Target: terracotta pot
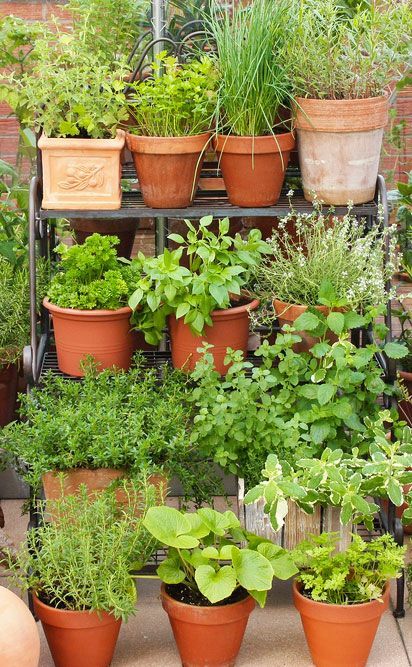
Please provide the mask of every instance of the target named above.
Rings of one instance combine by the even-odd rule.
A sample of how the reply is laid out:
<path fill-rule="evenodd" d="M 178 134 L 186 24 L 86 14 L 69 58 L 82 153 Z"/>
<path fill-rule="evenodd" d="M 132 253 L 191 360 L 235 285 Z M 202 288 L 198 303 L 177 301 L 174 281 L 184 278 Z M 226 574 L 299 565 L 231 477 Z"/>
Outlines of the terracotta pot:
<path fill-rule="evenodd" d="M 44 135 L 39 138 L 38 145 L 42 152 L 43 198 L 42 207 L 46 209 L 59 210 L 112 210 L 119 209 L 121 205 L 121 170 L 120 155 L 125 143 L 125 132 L 117 129 L 116 138 L 108 139 L 49 138 Z"/>
<path fill-rule="evenodd" d="M 173 315 L 169 317 L 169 327 L 171 338 L 171 349 L 173 366 L 189 372 L 193 370 L 200 356 L 197 350 L 205 342 L 214 346 L 212 350 L 216 370 L 223 375 L 227 372 L 228 366 L 223 365 L 226 354 L 226 349 L 230 347 L 235 350 L 242 350 L 246 357 L 249 334 L 249 311 L 258 308 L 259 300 L 254 300 L 244 305 L 222 310 L 216 310 L 211 313 L 213 326 L 206 326 L 202 335 L 198 336 L 192 333 L 188 324 L 184 323 L 183 318 L 176 319 Z"/>
<path fill-rule="evenodd" d="M 126 138 L 127 146 L 131 150 L 144 202 L 148 207 L 157 208 L 187 208 L 191 203 L 197 188 L 205 151 L 210 140 L 210 132 L 198 135 L 181 137 L 151 137 L 128 134 Z"/>
<path fill-rule="evenodd" d="M 86 485 L 88 489 L 88 494 L 92 496 L 99 492 L 103 491 L 114 481 L 126 476 L 126 472 L 121 469 L 104 468 L 94 469 L 88 469 L 79 468 L 64 471 L 63 486 L 61 483 L 58 472 L 51 471 L 47 472 L 42 475 L 42 481 L 45 498 L 47 500 L 58 500 L 61 496 L 62 488 L 64 495 L 69 495 L 78 494 L 80 485 Z M 153 485 L 156 489 L 160 500 L 163 501 L 167 495 L 168 481 L 165 475 L 158 474 L 153 474 L 148 477 L 148 483 Z M 120 488 L 116 492 L 116 498 L 119 503 L 126 503 L 127 499 L 126 492 Z"/>
<path fill-rule="evenodd" d="M 11 422 L 15 417 L 15 412 L 17 396 L 18 376 L 17 364 L 11 364 L 6 366 L 0 367 L 0 428 Z"/>
<path fill-rule="evenodd" d="M 335 205 L 347 205 L 348 201 L 358 204 L 372 200 L 375 192 L 384 128 L 388 121 L 388 96 L 374 98 L 347 100 L 325 100 L 297 98 L 296 121 L 300 165 L 305 198 L 313 202 L 314 194 L 326 204 Z"/>
<path fill-rule="evenodd" d="M 79 363 L 88 355 L 93 355 L 101 370 L 114 366 L 118 368 L 127 370 L 130 366 L 133 349 L 133 338 L 130 327 L 131 308 L 125 307 L 115 310 L 91 310 L 91 311 L 61 308 L 53 304 L 46 298 L 42 304 L 51 312 L 53 319 L 55 340 L 59 369 L 66 374 L 79 377 L 85 375 Z"/>
<path fill-rule="evenodd" d="M 161 588 L 162 605 L 169 617 L 175 639 L 184 667 L 232 667 L 235 663 L 243 639 L 249 616 L 255 606 L 254 600 L 249 596 L 237 603 L 210 607 L 197 607 L 174 600 L 166 591 L 164 583 Z"/>
<path fill-rule="evenodd" d="M 300 584 L 293 582 L 293 593 L 294 603 L 301 616 L 302 623 L 312 659 L 316 667 L 362 667 L 366 665 L 379 623 L 382 615 L 389 605 L 389 585 L 386 585 L 383 597 L 383 602 L 378 600 L 366 603 L 350 605 L 339 605 L 316 602 L 300 594 Z"/>
<path fill-rule="evenodd" d="M 290 304 L 274 298 L 273 304 L 280 327 L 286 324 L 293 326 L 296 319 L 302 314 L 307 311 L 308 307 L 303 305 Z M 295 352 L 308 352 L 315 344 L 319 342 L 319 338 L 312 336 L 306 332 L 302 331 L 295 332 L 302 338 L 302 342 L 293 344 L 293 348 Z M 327 316 L 331 310 L 328 306 L 319 305 L 314 307 L 324 315 Z M 326 339 L 331 343 L 336 342 L 337 336 L 333 333 L 329 331 L 326 335 Z M 339 311 L 342 309 L 332 309 Z"/>
<path fill-rule="evenodd" d="M 245 207 L 264 207 L 276 204 L 279 199 L 286 169 L 288 165 L 290 154 L 295 145 L 295 140 L 292 133 L 283 133 L 275 136 L 245 137 L 218 135 L 214 142 L 215 149 L 219 158 L 219 163 L 223 176 L 230 204 Z"/>
<path fill-rule="evenodd" d="M 115 648 L 121 624 L 121 619 L 117 620 L 110 614 L 106 612 L 71 611 L 56 609 L 43 603 L 34 594 L 33 599 L 35 612 L 42 623 L 43 629 L 56 667 L 108 667 L 111 662 Z"/>
<path fill-rule="evenodd" d="M 35 620 L 24 602 L 16 595 L 11 591 L 0 585 L 0 664 L 4 667 L 37 667 L 39 663 L 40 647 L 40 640 Z"/>
<path fill-rule="evenodd" d="M 126 218 L 119 220 L 111 220 L 101 219 L 101 220 L 82 218 L 76 218 L 69 221 L 71 229 L 75 231 L 75 239 L 78 244 L 83 244 L 88 237 L 96 232 L 103 236 L 117 236 L 121 242 L 116 246 L 117 256 L 130 259 L 132 253 L 138 222 L 138 218 Z"/>

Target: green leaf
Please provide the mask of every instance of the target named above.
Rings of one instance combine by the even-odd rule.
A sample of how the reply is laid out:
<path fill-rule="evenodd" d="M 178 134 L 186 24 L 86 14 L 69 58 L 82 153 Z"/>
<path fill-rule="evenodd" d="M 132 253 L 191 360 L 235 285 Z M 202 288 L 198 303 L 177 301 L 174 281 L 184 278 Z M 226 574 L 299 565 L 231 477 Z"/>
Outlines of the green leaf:
<path fill-rule="evenodd" d="M 209 291 L 211 295 L 215 300 L 217 304 L 221 307 L 227 302 L 228 298 L 228 294 L 227 290 L 224 286 L 220 285 L 209 284 Z"/>
<path fill-rule="evenodd" d="M 204 537 L 210 533 L 209 529 L 202 520 L 200 516 L 196 513 L 192 512 L 184 514 L 186 518 L 189 522 L 191 526 L 190 533 L 191 536 L 200 539 Z"/>
<path fill-rule="evenodd" d="M 297 318 L 294 323 L 294 328 L 299 331 L 311 331 L 317 328 L 320 323 L 320 319 L 313 313 L 306 311 Z"/>
<path fill-rule="evenodd" d="M 332 284 L 329 280 L 324 279 L 321 284 L 319 290 L 318 297 L 319 303 L 331 307 L 336 304 L 337 297 L 336 292 Z"/>
<path fill-rule="evenodd" d="M 387 490 L 389 498 L 394 504 L 395 506 L 399 507 L 403 502 L 403 491 L 402 487 L 398 481 L 392 478 L 388 480 Z"/>
<path fill-rule="evenodd" d="M 233 566 L 235 570 L 237 578 L 241 586 L 247 590 L 254 590 L 261 591 L 270 589 L 272 585 L 273 575 L 273 570 L 269 561 L 262 555 L 258 552 L 247 549 L 240 550 L 233 546 L 232 557 Z"/>
<path fill-rule="evenodd" d="M 133 310 L 135 310 L 140 303 L 142 299 L 144 293 L 142 289 L 138 287 L 135 291 L 130 297 L 128 303 L 129 307 Z"/>
<path fill-rule="evenodd" d="M 249 505 L 247 504 L 252 504 L 262 497 L 264 491 L 264 487 L 261 483 L 255 487 L 249 490 L 246 494 L 244 498 L 244 504 Z"/>
<path fill-rule="evenodd" d="M 389 358 L 396 359 L 400 359 L 408 356 L 409 352 L 407 346 L 398 343 L 392 342 L 388 342 L 390 343 L 386 343 L 383 349 L 385 353 Z"/>
<path fill-rule="evenodd" d="M 345 329 L 351 329 L 361 327 L 365 325 L 365 318 L 354 311 L 349 311 L 344 314 L 345 324 Z"/>
<path fill-rule="evenodd" d="M 330 424 L 323 422 L 316 422 L 311 425 L 310 434 L 315 444 L 321 444 L 326 439 L 329 434 L 330 430 Z"/>
<path fill-rule="evenodd" d="M 202 508 L 198 510 L 198 514 L 203 522 L 208 528 L 212 532 L 217 535 L 222 536 L 224 535 L 229 527 L 230 522 L 226 516 L 210 508 Z"/>
<path fill-rule="evenodd" d="M 198 546 L 199 540 L 189 534 L 192 527 L 190 521 L 182 513 L 175 509 L 167 506 L 160 506 L 156 507 L 150 507 L 142 523 L 150 533 L 160 542 L 165 545 L 183 549 L 186 548 L 190 549 Z"/>
<path fill-rule="evenodd" d="M 331 348 L 330 344 L 326 342 L 319 342 L 321 343 L 317 343 L 313 346 L 312 347 L 310 351 L 313 356 L 317 358 L 321 358 L 325 356 L 329 351 Z"/>
<path fill-rule="evenodd" d="M 343 313 L 335 312 L 331 311 L 327 317 L 327 324 L 330 330 L 334 332 L 337 336 L 343 331 L 345 324 L 345 319 Z"/>
<path fill-rule="evenodd" d="M 319 404 L 323 406 L 324 405 L 329 402 L 334 395 L 336 391 L 336 386 L 329 384 L 321 384 L 323 385 L 318 385 L 317 390 L 317 396 Z"/>
<path fill-rule="evenodd" d="M 364 498 L 358 495 L 353 495 L 352 498 L 352 504 L 355 508 L 356 510 L 362 514 L 368 514 L 370 513 L 370 509 L 369 504 Z"/>
<path fill-rule="evenodd" d="M 168 558 L 162 562 L 157 569 L 157 573 L 159 577 L 164 583 L 169 584 L 178 584 L 184 581 L 186 575 L 184 571 L 179 567 L 179 563 L 174 559 Z"/>
<path fill-rule="evenodd" d="M 209 565 L 200 565 L 195 572 L 195 579 L 200 592 L 213 604 L 218 602 L 226 598 L 230 597 L 236 586 L 236 575 L 232 566 L 226 565 L 221 568 L 217 571 Z"/>
<path fill-rule="evenodd" d="M 254 598 L 261 608 L 265 607 L 267 596 L 267 590 L 263 591 L 249 590 L 249 594 Z"/>
<path fill-rule="evenodd" d="M 184 237 L 179 234 L 172 233 L 174 234 L 168 234 L 168 238 L 176 243 L 180 244 L 184 244 L 185 242 L 185 241 Z"/>
<path fill-rule="evenodd" d="M 189 312 L 190 308 L 190 304 L 186 303 L 188 302 L 184 302 L 179 304 L 177 308 L 175 313 L 176 319 L 178 319 L 184 316 Z"/>
<path fill-rule="evenodd" d="M 274 576 L 282 580 L 286 580 L 297 574 L 299 570 L 296 566 L 290 554 L 289 554 L 279 546 L 271 543 L 263 543 L 257 546 L 258 552 L 262 554 L 271 564 Z"/>

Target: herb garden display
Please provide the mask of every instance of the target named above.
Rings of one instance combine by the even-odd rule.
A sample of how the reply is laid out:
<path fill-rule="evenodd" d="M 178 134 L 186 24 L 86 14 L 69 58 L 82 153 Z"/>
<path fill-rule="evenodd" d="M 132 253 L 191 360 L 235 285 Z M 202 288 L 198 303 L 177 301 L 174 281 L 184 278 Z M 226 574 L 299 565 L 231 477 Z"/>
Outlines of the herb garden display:
<path fill-rule="evenodd" d="M 380 10 L 360 4 L 353 15 L 333 0 L 326 0 L 319 14 L 316 1 L 259 0 L 223 13 L 214 3 L 202 2 L 194 32 L 182 30 L 175 41 L 162 33 L 162 2 L 153 1 L 154 34 L 139 36 L 128 61 L 123 57 L 136 39 L 134 20 L 144 4 L 125 2 L 124 29 L 116 43 L 100 4 L 69 0 L 74 32 L 39 28 L 27 71 L 12 75 L 5 89 L 10 103 L 16 94 L 21 118 L 38 132 L 37 175 L 31 180 L 28 217 L 22 206 L 4 208 L 0 222 L 0 266 L 4 311 L 13 313 L 0 328 L 1 372 L 7 372 L 22 357 L 29 392 L 20 397 L 17 422 L 9 409 L 0 436 L 4 462 L 14 466 L 30 487 L 31 521 L 27 544 L 9 556 L 9 567 L 21 588 L 29 592 L 56 664 L 66 667 L 103 667 L 110 664 L 120 627 L 136 609 L 135 579 L 145 566 L 162 580 L 161 603 L 168 615 L 182 663 L 191 667 L 234 665 L 254 603 L 263 607 L 275 579 L 296 578 L 292 589 L 314 663 L 320 667 L 331 665 L 338 654 L 344 667 L 366 663 L 381 615 L 388 605 L 389 578 L 398 578 L 396 615 L 403 616 L 403 524 L 412 523 L 412 434 L 397 412 L 396 363 L 407 364 L 410 353 L 406 311 L 400 314 L 405 327 L 399 341 L 392 341 L 390 280 L 395 270 L 395 236 L 389 226 L 385 181 L 376 173 L 388 104 L 384 87 L 401 75 L 410 10 L 407 3 L 385 0 Z M 120 233 L 144 218 L 155 218 L 156 255 L 118 251 Z M 212 509 L 214 497 L 223 493 L 224 475 L 235 475 L 245 487 L 240 514 Z M 56 217 L 95 224 L 78 245 L 60 241 Z M 272 235 L 266 240 L 259 229 L 232 234 L 233 218 L 276 218 Z M 367 544 L 356 532 L 359 523 L 372 531 L 380 514 L 384 534 Z M 288 539 L 296 513 L 313 519 L 295 541 Z M 167 506 L 167 493 L 178 482 L 185 511 Z M 298 130 L 300 171 L 289 165 Z M 183 234 L 169 233 L 169 220 L 184 220 Z M 95 39 L 83 32 L 88 20 L 96 21 Z M 360 122 L 353 115 L 354 104 L 365 110 Z M 353 162 L 353 142 L 363 152 Z M 335 45 L 328 62 L 326 43 Z M 333 628 L 323 629 L 331 613 Z M 322 169 L 325 149 L 330 162 Z"/>

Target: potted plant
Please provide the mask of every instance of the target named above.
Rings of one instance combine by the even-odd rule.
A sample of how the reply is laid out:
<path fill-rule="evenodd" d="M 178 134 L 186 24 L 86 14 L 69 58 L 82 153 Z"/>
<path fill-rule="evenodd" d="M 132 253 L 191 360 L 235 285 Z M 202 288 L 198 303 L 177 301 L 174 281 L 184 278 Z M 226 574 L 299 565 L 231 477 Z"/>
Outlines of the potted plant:
<path fill-rule="evenodd" d="M 180 65 L 176 58 L 162 52 L 153 65 L 153 76 L 130 86 L 128 108 L 133 123 L 128 127 L 127 146 L 131 151 L 144 201 L 147 206 L 155 208 L 184 208 L 190 205 L 196 190 L 204 155 L 210 140 L 210 131 L 215 105 L 216 76 L 212 60 L 205 56 Z"/>
<path fill-rule="evenodd" d="M 251 230 L 245 240 L 238 233 L 234 238 L 228 236 L 229 222 L 227 218 L 220 221 L 218 233 L 213 233 L 209 228 L 213 221 L 212 215 L 201 219 L 197 229 L 190 221 L 186 221 L 188 232 L 186 239 L 174 233 L 168 237 L 180 245 L 173 251 L 166 250 L 157 257 L 147 258 L 141 253 L 136 261 L 140 275 L 128 303 L 134 311 L 133 321 L 144 334 L 148 343 L 156 344 L 161 338 L 168 317 L 170 330 L 173 366 L 191 370 L 199 357 L 198 349 L 204 340 L 212 346 L 216 367 L 223 374 L 225 367 L 226 347 L 232 346 L 246 353 L 249 334 L 249 312 L 258 307 L 258 301 L 250 297 L 246 290 L 252 269 L 260 260 L 263 253 L 267 252 L 267 244 L 262 240 L 260 230 Z M 182 255 L 184 251 L 189 258 L 189 268 L 183 266 Z"/>
<path fill-rule="evenodd" d="M 61 667 L 107 667 L 111 662 L 122 620 L 126 621 L 134 613 L 137 595 L 131 570 L 143 567 L 155 548 L 155 542 L 142 524 L 145 513 L 153 501 L 151 487 L 144 487 L 140 484 L 137 491 L 129 487 L 127 491 L 128 502 L 119 511 L 114 493 L 108 491 L 90 500 L 84 487 L 78 495 L 63 497 L 47 506 L 52 521 L 47 521 L 42 511 L 43 525 L 28 532 L 27 545 L 21 547 L 14 562 L 10 566 L 19 588 L 32 591 L 35 612 L 41 621 L 55 664 Z"/>
<path fill-rule="evenodd" d="M 72 382 L 49 373 L 40 387 L 33 388 L 30 394 L 21 396 L 20 421 L 11 424 L 1 432 L 1 448 L 13 456 L 18 471 L 37 493 L 42 485 L 47 499 L 59 497 L 62 489 L 68 493 L 77 493 L 80 484 L 85 484 L 90 492 L 101 490 L 119 478 L 134 478 L 145 471 L 151 483 L 157 486 L 160 497 L 164 497 L 172 477 L 177 476 L 181 481 L 185 494 L 198 500 L 201 488 L 206 499 L 217 492 L 210 473 L 206 474 L 207 463 L 201 462 L 189 440 L 191 410 L 187 398 L 188 391 L 186 377 L 175 371 L 165 369 L 160 385 L 155 370 L 144 368 L 144 362 L 137 357 L 129 372 L 108 370 L 98 373 L 92 366 L 88 368 L 82 383 Z"/>
<path fill-rule="evenodd" d="M 403 385 L 409 397 L 412 393 L 412 311 L 404 302 L 410 298 L 410 294 L 400 294 L 397 296 L 398 306 L 392 309 L 392 315 L 398 319 L 401 329 L 396 341 L 405 347 L 405 356 L 400 360 L 398 373 Z"/>
<path fill-rule="evenodd" d="M 366 542 L 358 535 L 354 535 L 352 542 L 345 552 L 335 554 L 336 535 L 326 533 L 318 537 L 311 537 L 300 544 L 292 554 L 299 571 L 293 587 L 294 604 L 299 612 L 312 659 L 316 667 L 326 667 L 337 664 L 347 667 L 366 665 L 375 635 L 382 615 L 389 606 L 389 579 L 400 576 L 404 561 L 406 547 L 400 547 L 388 533 Z"/>
<path fill-rule="evenodd" d="M 162 544 L 168 548 L 168 557 L 156 570 L 163 583 L 161 589 L 162 605 L 168 614 L 183 665 L 197 667 L 234 665 L 243 637 L 249 617 L 257 601 L 262 608 L 265 604 L 267 592 L 272 588 L 273 578 L 287 579 L 297 572 L 289 555 L 280 547 L 267 540 L 261 539 L 241 529 L 239 521 L 233 512 L 227 511 L 222 514 L 210 508 L 203 508 L 194 513 L 183 513 L 169 507 L 149 508 L 143 523 L 146 529 Z"/>
<path fill-rule="evenodd" d="M 286 1 L 275 2 L 263 0 L 244 7 L 240 2 L 231 13 L 227 12 L 222 16 L 214 14 L 208 22 L 210 32 L 217 49 L 217 67 L 219 75 L 219 86 L 217 96 L 218 130 L 214 142 L 230 203 L 234 205 L 248 207 L 261 207 L 274 205 L 278 201 L 291 150 L 296 145 L 286 113 L 286 121 L 281 120 L 284 108 L 290 100 L 291 88 L 288 73 L 285 67 L 283 53 L 286 46 L 289 16 L 289 7 Z"/>
<path fill-rule="evenodd" d="M 61 256 L 61 269 L 53 276 L 43 305 L 52 314 L 59 368 L 64 373 L 74 376 L 83 376 L 81 363 L 87 355 L 93 355 L 101 369 L 113 366 L 125 369 L 129 368 L 134 345 L 130 324 L 131 309 L 127 305 L 133 277 L 133 265 L 123 263 L 118 260 L 115 248 L 119 241 L 117 237 L 103 236 L 95 233 L 86 239 L 84 245 L 75 245 L 69 247 L 61 243 L 55 251 Z"/>
<path fill-rule="evenodd" d="M 408 183 L 397 182 L 397 190 L 395 190 L 395 205 L 397 208 L 396 219 L 398 226 L 398 248 L 400 252 L 400 265 L 401 271 L 399 277 L 404 280 L 412 281 L 412 170 L 408 175 Z"/>
<path fill-rule="evenodd" d="M 320 4 L 312 0 L 305 0 L 294 5 L 292 34 L 288 46 L 285 65 L 293 81 L 296 106 L 296 122 L 299 156 L 305 198 L 312 202 L 314 195 L 327 204 L 345 205 L 350 201 L 355 204 L 370 201 L 374 198 L 384 128 L 388 121 L 389 96 L 387 91 L 406 67 L 409 44 L 409 28 L 412 18 L 409 3 L 389 0 L 359 4 L 351 16 L 342 11 L 336 0 L 326 0 Z"/>
<path fill-rule="evenodd" d="M 384 264 L 385 244 L 389 238 L 376 226 L 369 230 L 366 224 L 351 214 L 351 210 L 343 217 L 322 212 L 318 204 L 312 214 L 302 214 L 292 211 L 280 220 L 277 231 L 267 242 L 271 251 L 256 267 L 254 274 L 256 282 L 254 293 L 260 300 L 271 302 L 280 325 L 288 324 L 296 327 L 302 340 L 297 349 L 305 351 L 320 339 L 311 333 L 311 322 L 316 325 L 316 313 L 307 313 L 308 307 L 325 315 L 329 329 L 335 334 L 339 333 L 344 322 L 343 310 L 361 311 L 388 302 L 386 284 L 392 275 L 394 267 L 395 237 L 389 237 L 390 260 Z"/>
<path fill-rule="evenodd" d="M 19 103 L 25 110 L 23 123 L 42 132 L 38 145 L 42 152 L 43 198 L 43 207 L 56 210 L 119 209 L 121 200 L 120 175 L 120 154 L 125 144 L 125 132 L 119 129 L 119 124 L 127 118 L 126 99 L 123 91 L 125 78 L 128 71 L 125 65 L 119 62 L 115 66 L 102 62 L 98 54 L 88 50 L 81 39 L 58 30 L 56 34 L 46 33 L 45 37 L 37 39 L 31 55 L 34 63 L 30 71 L 13 78 Z"/>

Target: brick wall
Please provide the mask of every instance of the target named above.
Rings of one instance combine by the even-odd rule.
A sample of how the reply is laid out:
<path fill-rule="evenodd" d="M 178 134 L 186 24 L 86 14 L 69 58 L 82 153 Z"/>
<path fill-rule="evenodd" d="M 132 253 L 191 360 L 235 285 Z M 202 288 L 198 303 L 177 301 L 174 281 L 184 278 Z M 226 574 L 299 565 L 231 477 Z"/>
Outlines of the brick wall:
<path fill-rule="evenodd" d="M 399 93 L 396 101 L 397 121 L 404 120 L 405 124 L 402 133 L 402 145 L 399 151 L 386 143 L 382 159 L 381 169 L 384 173 L 390 170 L 394 172 L 394 180 L 405 180 L 403 173 L 412 169 L 412 87 L 408 87 Z M 64 0 L 57 2 L 50 0 L 12 0 L 8 1 L 0 0 L 0 16 L 5 16 L 10 14 L 30 20 L 46 20 L 54 15 L 64 18 L 64 12 L 58 5 L 64 4 Z M 10 111 L 6 106 L 0 104 L 0 158 L 14 163 L 16 158 L 17 139 L 18 125 L 16 119 L 9 117 Z"/>

